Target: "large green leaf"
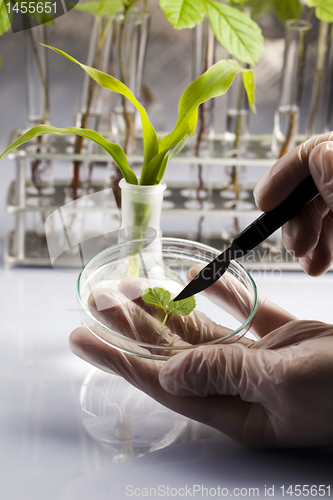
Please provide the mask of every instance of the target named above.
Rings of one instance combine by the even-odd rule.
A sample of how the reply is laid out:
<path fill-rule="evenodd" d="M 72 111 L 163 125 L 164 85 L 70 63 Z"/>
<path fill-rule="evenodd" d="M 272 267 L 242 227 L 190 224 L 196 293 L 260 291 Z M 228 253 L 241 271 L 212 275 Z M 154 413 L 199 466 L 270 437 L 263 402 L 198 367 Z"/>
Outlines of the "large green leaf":
<path fill-rule="evenodd" d="M 148 118 L 146 111 L 133 94 L 123 83 L 108 74 L 85 65 L 79 62 L 75 59 L 64 52 L 51 46 L 47 46 L 56 52 L 77 64 L 93 79 L 101 86 L 104 88 L 120 94 L 127 98 L 137 109 L 140 115 L 142 123 L 144 154 L 144 161 L 143 166 L 146 166 L 154 157 L 158 152 L 158 141 L 156 133 Z"/>
<path fill-rule="evenodd" d="M 202 21 L 206 13 L 204 4 L 202 0 L 159 0 L 159 5 L 165 16 L 172 26 L 176 29 L 192 28 Z"/>
<path fill-rule="evenodd" d="M 236 74 L 241 72 L 250 74 L 246 79 L 247 84 L 246 89 L 250 91 L 249 100 L 252 106 L 254 105 L 253 85 L 254 79 L 253 71 L 242 68 L 235 60 L 221 60 L 215 64 L 202 75 L 191 83 L 184 92 L 180 99 L 178 111 L 178 118 L 173 131 L 165 137 L 159 141 L 159 151 L 167 150 L 177 144 L 188 134 L 192 134 L 195 130 L 197 122 L 197 114 L 198 106 L 209 99 L 222 95 L 228 90 Z"/>
<path fill-rule="evenodd" d="M 305 4 L 309 7 L 315 7 L 315 14 L 318 19 L 324 21 L 329 22 L 333 22 L 333 0 L 305 0 Z"/>
<path fill-rule="evenodd" d="M 320 20 L 328 22 L 333 22 L 333 0 L 326 0 L 322 2 L 321 3 L 317 2 L 315 13 L 316 17 Z"/>
<path fill-rule="evenodd" d="M 9 30 L 10 26 L 10 23 L 5 4 L 4 0 L 0 0 L 0 36 L 2 35 Z"/>
<path fill-rule="evenodd" d="M 237 9 L 213 0 L 205 0 L 206 7 L 210 25 L 217 40 L 227 49 L 230 54 L 244 63 L 256 65 L 263 49 L 263 37 L 259 26 L 243 12 Z"/>
<path fill-rule="evenodd" d="M 127 183 L 138 184 L 136 176 L 129 166 L 125 153 L 119 145 L 109 142 L 100 134 L 94 130 L 82 129 L 76 127 L 58 128 L 48 125 L 38 125 L 27 132 L 13 142 L 4 152 L 0 157 L 1 158 L 8 153 L 34 138 L 42 135 L 54 133 L 55 134 L 64 135 L 72 133 L 91 140 L 97 144 L 110 154 L 114 161 L 121 171 Z"/>
<path fill-rule="evenodd" d="M 317 7 L 315 11 L 316 17 L 320 20 L 328 22 L 333 22 L 333 7 L 332 3 L 327 1 L 326 3 L 321 6 Z"/>
<path fill-rule="evenodd" d="M 280 22 L 283 24 L 290 19 L 297 19 L 301 16 L 302 10 L 302 5 L 300 0 L 274 0 L 273 8 L 276 15 Z"/>

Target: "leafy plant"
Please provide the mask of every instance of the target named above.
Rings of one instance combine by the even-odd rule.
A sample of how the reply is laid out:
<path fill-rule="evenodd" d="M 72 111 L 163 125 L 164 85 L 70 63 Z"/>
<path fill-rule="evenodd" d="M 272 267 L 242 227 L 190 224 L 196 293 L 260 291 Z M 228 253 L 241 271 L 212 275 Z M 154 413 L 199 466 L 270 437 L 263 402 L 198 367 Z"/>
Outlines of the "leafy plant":
<path fill-rule="evenodd" d="M 107 74 L 82 64 L 61 50 L 49 46 L 53 50 L 79 65 L 89 74 L 91 78 L 104 88 L 120 94 L 127 98 L 137 109 L 141 117 L 143 133 L 144 159 L 140 179 L 140 185 L 151 185 L 158 184 L 163 177 L 168 160 L 181 149 L 187 137 L 194 133 L 197 122 L 197 109 L 201 103 L 225 93 L 230 86 L 236 74 L 241 73 L 252 109 L 254 109 L 254 75 L 252 70 L 244 69 L 234 60 L 222 60 L 214 65 L 202 75 L 191 83 L 185 90 L 180 99 L 178 110 L 178 119 L 172 132 L 159 140 L 154 129 L 151 124 L 145 110 L 132 93 L 122 82 Z M 71 127 L 62 129 L 46 125 L 38 125 L 24 134 L 12 143 L 5 151 L 0 158 L 14 149 L 36 137 L 46 134 L 53 133 L 62 135 L 72 133 L 92 140 L 110 154 L 114 161 L 120 169 L 126 181 L 132 184 L 139 184 L 134 172 L 129 166 L 125 153 L 120 146 L 109 141 L 96 131 Z"/>
<path fill-rule="evenodd" d="M 189 315 L 196 306 L 196 302 L 194 296 L 191 296 L 185 299 L 175 302 L 171 299 L 171 295 L 169 291 L 163 289 L 158 287 L 144 289 L 142 296 L 144 302 L 151 305 L 155 305 L 161 308 L 165 312 L 165 316 L 161 325 L 161 328 L 163 328 L 169 315 L 172 313 L 182 315 L 180 316 L 185 316 Z"/>

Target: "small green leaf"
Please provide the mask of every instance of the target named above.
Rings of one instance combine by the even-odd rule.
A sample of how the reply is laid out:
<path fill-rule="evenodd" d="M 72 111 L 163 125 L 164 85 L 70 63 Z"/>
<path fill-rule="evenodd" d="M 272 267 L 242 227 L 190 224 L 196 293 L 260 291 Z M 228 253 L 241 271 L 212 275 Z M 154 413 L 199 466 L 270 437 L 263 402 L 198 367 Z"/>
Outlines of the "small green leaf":
<path fill-rule="evenodd" d="M 263 49 L 263 38 L 260 27 L 251 19 L 247 15 L 236 8 L 211 0 L 205 0 L 206 7 L 210 25 L 216 38 L 228 51 L 232 55 L 244 63 L 256 65 Z"/>
<path fill-rule="evenodd" d="M 162 323 L 161 328 L 165 325 L 166 320 L 170 313 L 178 314 L 183 316 L 187 316 L 196 306 L 196 304 L 194 296 L 175 302 L 171 299 L 171 295 L 168 291 L 158 287 L 144 289 L 142 296 L 142 298 L 147 304 L 156 305 L 163 309 L 166 314 Z"/>
<path fill-rule="evenodd" d="M 188 298 L 174 302 L 172 299 L 169 303 L 168 306 L 169 313 L 175 313 L 184 316 L 186 316 L 195 309 L 196 305 L 196 302 L 194 296 L 192 296 L 188 297 Z"/>
<path fill-rule="evenodd" d="M 145 289 L 142 295 L 142 299 L 148 304 L 159 306 L 165 312 L 165 316 L 161 325 L 161 328 L 163 328 L 168 317 L 170 313 L 178 314 L 184 316 L 188 315 L 196 306 L 195 298 L 192 296 L 186 299 L 179 301 L 175 302 L 171 299 L 171 295 L 168 291 L 158 287 Z"/>
<path fill-rule="evenodd" d="M 176 29 L 187 29 L 192 28 L 202 21 L 206 13 L 204 4 L 202 0 L 160 0 L 159 5 L 165 16 L 172 26 Z"/>
<path fill-rule="evenodd" d="M 141 117 L 144 143 L 144 157 L 143 168 L 153 159 L 158 152 L 158 141 L 156 133 L 148 118 L 146 111 L 133 94 L 123 83 L 108 74 L 85 65 L 81 63 L 61 50 L 45 45 L 49 48 L 73 62 L 77 64 L 94 80 L 102 87 L 104 88 L 120 94 L 127 98 L 137 109 Z"/>
<path fill-rule="evenodd" d="M 155 288 L 151 288 L 145 289 L 142 295 L 142 298 L 147 304 L 156 305 L 160 307 L 166 312 L 167 312 L 167 306 L 171 299 L 171 295 L 168 291 L 158 287 L 153 287 Z"/>
<path fill-rule="evenodd" d="M 0 36 L 2 35 L 9 30 L 10 26 L 9 16 L 8 15 L 5 4 L 4 0 L 0 0 Z"/>
<path fill-rule="evenodd" d="M 61 128 L 57 128 L 50 125 L 39 125 L 34 127 L 13 142 L 4 152 L 0 157 L 1 158 L 8 153 L 34 138 L 42 135 L 54 133 L 54 134 L 65 135 L 71 133 L 78 135 L 91 140 L 97 144 L 110 154 L 114 161 L 121 171 L 127 183 L 137 184 L 137 179 L 135 173 L 130 168 L 125 153 L 119 145 L 109 142 L 100 134 L 94 130 L 82 129 L 75 127 Z"/>
<path fill-rule="evenodd" d="M 302 10 L 302 6 L 300 0 L 274 0 L 273 8 L 276 15 L 280 22 L 283 24 L 290 19 L 297 19 L 301 16 Z"/>

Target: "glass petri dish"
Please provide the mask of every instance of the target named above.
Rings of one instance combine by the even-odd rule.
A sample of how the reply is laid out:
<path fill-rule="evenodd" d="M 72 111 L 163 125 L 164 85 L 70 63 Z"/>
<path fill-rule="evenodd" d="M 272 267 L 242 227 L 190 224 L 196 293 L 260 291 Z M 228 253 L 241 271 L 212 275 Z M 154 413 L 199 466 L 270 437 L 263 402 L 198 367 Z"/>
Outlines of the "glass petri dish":
<path fill-rule="evenodd" d="M 188 317 L 170 315 L 163 330 L 161 328 L 164 312 L 156 306 L 147 306 L 141 299 L 143 289 L 149 286 L 156 286 L 166 289 L 175 297 L 188 282 L 187 276 L 188 270 L 195 264 L 197 271 L 219 255 L 221 251 L 197 242 L 175 238 L 151 238 L 150 237 L 120 243 L 101 252 L 91 259 L 80 273 L 77 284 L 77 296 L 79 309 L 83 323 L 88 327 L 92 334 L 113 347 L 131 355 L 157 360 L 165 360 L 186 349 L 193 349 L 203 345 L 236 342 L 250 330 L 257 308 L 258 302 L 257 289 L 254 280 L 241 264 L 236 261 L 231 262 L 226 272 L 217 283 L 205 291 L 196 295 L 196 308 Z M 136 276 L 128 276 L 129 272 L 133 274 L 133 268 Z M 126 295 L 122 294 L 126 288 Z"/>

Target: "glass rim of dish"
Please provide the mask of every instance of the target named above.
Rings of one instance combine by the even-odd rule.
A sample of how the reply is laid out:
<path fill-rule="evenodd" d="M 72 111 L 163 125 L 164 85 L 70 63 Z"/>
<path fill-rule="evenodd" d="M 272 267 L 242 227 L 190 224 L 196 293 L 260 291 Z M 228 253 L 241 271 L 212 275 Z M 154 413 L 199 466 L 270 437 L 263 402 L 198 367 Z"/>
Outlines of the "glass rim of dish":
<path fill-rule="evenodd" d="M 147 347 L 157 349 L 161 349 L 161 351 L 175 351 L 175 346 L 165 346 L 157 345 L 130 338 L 116 332 L 98 320 L 84 304 L 81 294 L 81 279 L 86 269 L 93 260 L 102 257 L 107 254 L 112 250 L 114 251 L 126 245 L 143 242 L 150 238 L 145 237 L 126 241 L 118 243 L 101 251 L 89 260 L 84 266 L 79 274 L 77 281 L 77 295 L 80 306 L 88 317 L 98 326 L 117 338 L 141 347 Z M 250 281 L 254 294 L 254 298 L 252 308 L 250 313 L 244 322 L 238 327 L 228 334 L 222 337 L 198 344 L 194 344 L 187 346 L 177 346 L 177 351 L 183 351 L 199 347 L 217 344 L 221 341 L 233 336 L 240 332 L 251 323 L 258 308 L 258 292 L 256 284 L 249 272 L 237 260 L 232 260 L 227 270 L 227 273 L 230 266 L 234 266 L 242 271 Z M 150 354 L 136 353 L 113 344 L 96 333 L 92 329 L 88 324 L 84 324 L 94 336 L 111 347 L 128 354 L 138 357 L 142 357 L 148 359 L 165 361 L 171 358 Z M 172 237 L 162 237 L 155 237 L 163 242 L 190 244 L 194 244 L 197 249 L 201 248 L 214 254 L 219 255 L 221 251 L 211 246 L 191 240 Z M 101 266 L 97 266 L 95 271 Z"/>

